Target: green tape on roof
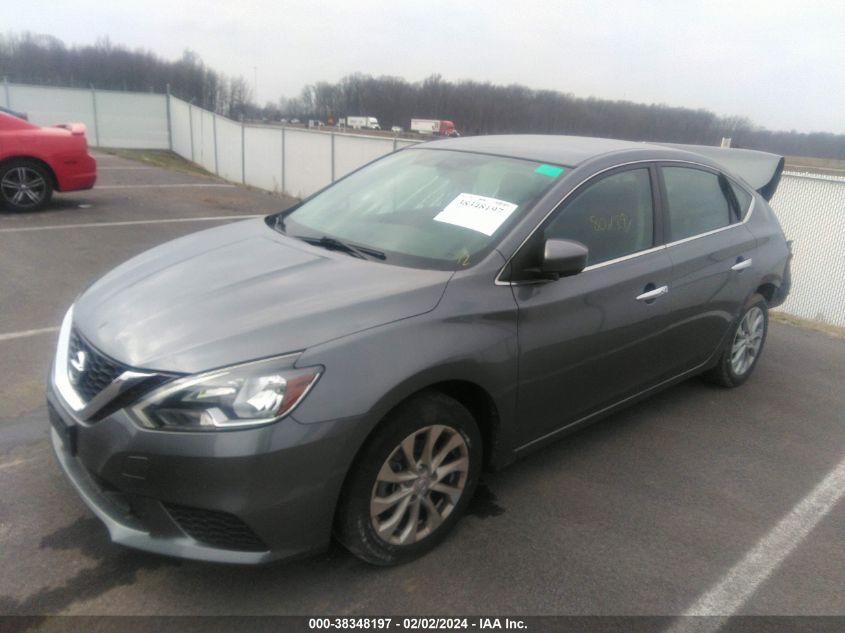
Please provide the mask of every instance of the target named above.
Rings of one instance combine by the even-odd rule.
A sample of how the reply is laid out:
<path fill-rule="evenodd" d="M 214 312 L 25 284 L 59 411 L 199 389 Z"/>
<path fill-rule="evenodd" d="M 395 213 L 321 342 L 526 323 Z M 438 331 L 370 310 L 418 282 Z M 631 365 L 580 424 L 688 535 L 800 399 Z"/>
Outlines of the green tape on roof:
<path fill-rule="evenodd" d="M 542 164 L 535 169 L 535 173 L 551 177 L 553 178 L 559 176 L 564 170 L 564 168 L 558 167 L 552 165 Z"/>

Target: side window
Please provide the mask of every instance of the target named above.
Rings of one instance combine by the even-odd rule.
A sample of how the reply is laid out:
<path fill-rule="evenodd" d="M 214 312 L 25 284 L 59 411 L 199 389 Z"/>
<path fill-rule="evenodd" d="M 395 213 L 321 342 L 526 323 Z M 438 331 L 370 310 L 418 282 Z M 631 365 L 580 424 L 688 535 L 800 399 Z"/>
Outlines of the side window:
<path fill-rule="evenodd" d="M 649 171 L 645 167 L 613 174 L 589 185 L 565 205 L 545 228 L 544 235 L 546 239 L 571 239 L 585 244 L 589 248 L 588 265 L 596 264 L 647 249 L 653 246 L 654 215 Z"/>
<path fill-rule="evenodd" d="M 751 204 L 752 196 L 743 188 L 732 181 L 730 181 L 731 187 L 738 204 L 738 212 L 739 220 L 744 219 L 748 211 Z"/>
<path fill-rule="evenodd" d="M 675 241 L 700 234 L 729 225 L 733 220 L 730 202 L 722 187 L 725 180 L 713 173 L 693 168 L 679 167 L 662 167 L 666 192 L 669 220 L 669 242 Z"/>

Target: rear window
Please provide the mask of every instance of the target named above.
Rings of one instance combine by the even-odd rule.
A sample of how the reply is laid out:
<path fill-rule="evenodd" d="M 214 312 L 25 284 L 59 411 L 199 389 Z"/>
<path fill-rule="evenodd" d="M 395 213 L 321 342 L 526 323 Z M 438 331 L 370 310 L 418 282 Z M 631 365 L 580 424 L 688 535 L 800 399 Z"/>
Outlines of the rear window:
<path fill-rule="evenodd" d="M 732 181 L 730 181 L 731 187 L 738 204 L 738 217 L 740 220 L 744 219 L 751 205 L 752 197 L 745 189 Z"/>
<path fill-rule="evenodd" d="M 723 183 L 727 183 L 726 179 L 722 179 L 715 173 L 698 169 L 682 167 L 663 167 L 662 171 L 666 191 L 669 216 L 669 242 L 675 241 L 698 235 L 730 225 L 734 219 L 729 198 L 723 188 Z"/>

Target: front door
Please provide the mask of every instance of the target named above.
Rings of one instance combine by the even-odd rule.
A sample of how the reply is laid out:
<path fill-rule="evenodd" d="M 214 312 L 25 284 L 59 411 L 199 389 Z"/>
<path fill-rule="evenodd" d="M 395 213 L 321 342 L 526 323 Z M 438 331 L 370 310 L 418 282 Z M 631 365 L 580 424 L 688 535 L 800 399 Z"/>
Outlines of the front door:
<path fill-rule="evenodd" d="M 521 445 L 540 438 L 666 378 L 666 361 L 663 337 L 666 325 L 666 298 L 670 290 L 672 262 L 660 244 L 659 222 L 655 222 L 653 186 L 656 182 L 655 170 L 646 166 L 612 171 L 585 184 L 538 231 L 524 248 L 551 238 L 575 239 L 590 249 L 587 268 L 577 275 L 543 283 L 513 283 L 519 316 L 519 410 Z"/>

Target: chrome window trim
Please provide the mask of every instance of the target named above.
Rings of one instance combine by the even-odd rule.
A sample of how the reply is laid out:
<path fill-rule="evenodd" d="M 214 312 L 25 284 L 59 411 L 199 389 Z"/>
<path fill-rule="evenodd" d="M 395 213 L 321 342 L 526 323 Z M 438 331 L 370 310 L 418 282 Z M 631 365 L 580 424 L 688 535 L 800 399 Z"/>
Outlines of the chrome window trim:
<path fill-rule="evenodd" d="M 637 251 L 624 256 L 601 262 L 585 267 L 582 271 L 582 273 L 595 269 L 636 258 L 642 256 L 667 249 L 667 245 L 663 245 L 655 246 L 641 251 Z"/>
<path fill-rule="evenodd" d="M 729 224 L 729 225 L 691 236 L 670 242 L 665 245 L 667 248 L 705 237 L 730 229 L 746 224 L 753 213 L 755 202 L 752 196 L 752 202 L 743 220 Z"/>
<path fill-rule="evenodd" d="M 683 159 L 664 159 L 652 158 L 622 163 L 606 168 L 582 180 L 568 191 L 537 224 L 500 269 L 496 276 L 494 284 L 500 286 L 513 286 L 530 285 L 547 282 L 544 280 L 532 280 L 512 282 L 500 280 L 501 276 L 511 261 L 553 213 L 580 187 L 591 180 L 609 171 L 622 167 L 639 164 L 678 163 L 696 166 L 719 172 L 730 179 L 728 175 L 718 169 L 706 164 Z M 614 264 L 652 253 L 743 225 L 749 221 L 753 213 L 756 203 L 756 198 L 752 192 L 752 200 L 743 220 L 710 231 L 671 242 L 585 267 L 581 274 L 588 271 Z"/>
<path fill-rule="evenodd" d="M 743 184 L 737 180 L 726 174 L 723 175 L 734 185 L 750 195 L 751 201 L 746 209 L 741 209 L 742 217 L 740 223 L 744 222 L 751 214 L 755 205 L 755 195 L 756 191 L 750 190 Z"/>

